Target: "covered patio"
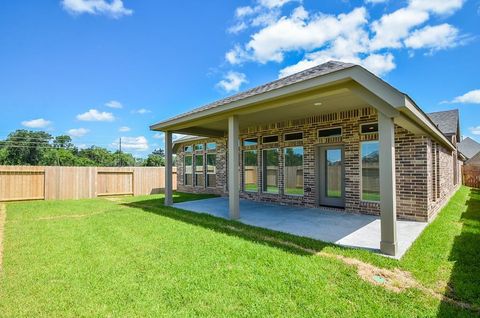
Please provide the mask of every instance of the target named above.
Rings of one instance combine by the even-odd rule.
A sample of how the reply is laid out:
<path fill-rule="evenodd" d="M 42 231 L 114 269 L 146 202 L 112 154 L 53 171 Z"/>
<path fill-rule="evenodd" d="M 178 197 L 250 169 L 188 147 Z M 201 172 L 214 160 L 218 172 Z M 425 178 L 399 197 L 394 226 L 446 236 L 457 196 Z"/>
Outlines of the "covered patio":
<path fill-rule="evenodd" d="M 381 221 L 379 217 L 327 210 L 320 208 L 307 208 L 270 204 L 248 200 L 240 200 L 241 217 L 238 221 L 250 225 L 310 238 L 349 247 L 367 249 L 380 254 Z M 223 218 L 229 220 L 229 205 L 228 198 L 223 197 L 177 203 L 172 206 L 177 208 L 199 213 L 204 213 Z M 398 249 L 395 258 L 401 258 L 428 224 L 428 223 L 397 220 L 397 237 Z"/>

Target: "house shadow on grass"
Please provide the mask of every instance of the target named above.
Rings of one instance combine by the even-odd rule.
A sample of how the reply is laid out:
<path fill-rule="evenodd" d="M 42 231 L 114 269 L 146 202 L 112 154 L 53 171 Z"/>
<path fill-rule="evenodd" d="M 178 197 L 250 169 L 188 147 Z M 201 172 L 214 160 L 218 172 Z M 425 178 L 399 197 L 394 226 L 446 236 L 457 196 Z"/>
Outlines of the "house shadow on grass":
<path fill-rule="evenodd" d="M 164 206 L 164 199 L 151 199 L 127 203 L 122 204 L 133 208 L 140 208 L 144 211 L 176 220 L 215 231 L 216 232 L 233 236 L 246 240 L 277 248 L 300 255 L 311 255 L 320 251 L 327 246 L 335 246 L 332 244 L 312 239 L 266 229 L 249 225 L 236 221 L 219 218 L 208 214 L 193 212 L 176 208 Z M 189 194 L 177 193 L 174 197 L 174 202 L 177 203 L 195 199 L 201 199 L 206 197 L 198 198 Z M 336 248 L 344 249 L 337 246 Z"/>
<path fill-rule="evenodd" d="M 480 189 L 471 189 L 466 211 L 462 215 L 460 221 L 463 224 L 461 234 L 455 238 L 454 244 L 450 253 L 449 260 L 455 262 L 448 285 L 449 289 L 448 296 L 454 299 L 480 307 Z M 442 302 L 438 311 L 438 317 L 453 317 L 451 307 L 447 302 Z M 458 316 L 465 316 L 463 312 L 458 312 Z"/>

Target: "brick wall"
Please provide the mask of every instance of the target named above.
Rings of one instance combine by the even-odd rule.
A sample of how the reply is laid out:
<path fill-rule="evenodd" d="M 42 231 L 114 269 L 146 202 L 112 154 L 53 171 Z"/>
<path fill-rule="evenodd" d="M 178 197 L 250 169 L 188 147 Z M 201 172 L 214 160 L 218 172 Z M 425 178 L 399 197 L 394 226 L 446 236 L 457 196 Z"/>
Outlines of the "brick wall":
<path fill-rule="evenodd" d="M 379 215 L 379 203 L 361 201 L 360 143 L 364 141 L 377 140 L 378 134 L 360 134 L 360 124 L 377 122 L 377 116 L 375 108 L 366 108 L 328 114 L 302 119 L 262 125 L 245 129 L 240 132 L 241 139 L 257 137 L 260 143 L 256 146 L 241 146 L 241 150 L 256 149 L 258 154 L 258 192 L 253 193 L 241 191 L 241 197 L 253 200 L 312 207 L 318 206 L 317 150 L 320 145 L 343 145 L 344 152 L 345 186 L 345 211 Z M 396 125 L 395 130 L 397 198 L 397 215 L 401 219 L 425 221 L 431 217 L 452 191 L 454 185 L 447 182 L 454 179 L 446 177 L 452 173 L 453 167 L 451 156 L 446 150 L 440 147 L 439 168 L 442 174 L 441 195 L 442 200 L 436 199 L 435 204 L 430 201 L 432 194 L 432 141 L 427 137 L 415 135 Z M 217 187 L 211 188 L 184 186 L 183 163 L 183 144 L 177 148 L 178 190 L 199 193 L 213 193 L 224 195 L 228 192 L 227 185 L 227 153 L 226 138 L 201 140 L 202 143 L 213 141 L 217 142 Z M 284 184 L 283 176 L 284 163 L 283 148 L 293 146 L 304 146 L 304 196 L 287 195 L 282 192 Z M 262 193 L 261 151 L 270 148 L 279 148 L 279 194 Z M 342 137 L 317 138 L 318 129 L 342 127 Z M 284 141 L 283 134 L 302 131 L 304 135 L 303 141 Z M 277 143 L 265 145 L 261 144 L 261 136 L 276 135 L 280 137 Z M 240 180 L 243 180 L 243 163 L 240 157 Z"/>

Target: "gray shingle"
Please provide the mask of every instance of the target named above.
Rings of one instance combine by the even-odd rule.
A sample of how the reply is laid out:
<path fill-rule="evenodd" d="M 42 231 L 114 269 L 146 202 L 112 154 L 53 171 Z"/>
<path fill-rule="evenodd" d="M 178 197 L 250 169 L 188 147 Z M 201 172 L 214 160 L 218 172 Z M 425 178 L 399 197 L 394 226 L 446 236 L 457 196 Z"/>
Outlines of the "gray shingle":
<path fill-rule="evenodd" d="M 462 154 L 463 154 L 469 159 L 473 157 L 478 153 L 480 152 L 480 143 L 476 142 L 476 141 L 468 137 L 467 137 L 458 144 L 458 148 Z"/>
<path fill-rule="evenodd" d="M 214 102 L 194 109 L 190 111 L 171 118 L 168 121 L 184 117 L 196 113 L 217 107 L 224 105 L 250 97 L 271 91 L 297 83 L 334 72 L 355 66 L 355 64 L 339 62 L 340 61 L 330 61 L 308 69 L 283 78 L 262 85 L 226 98 Z"/>
<path fill-rule="evenodd" d="M 427 114 L 434 124 L 439 128 L 442 133 L 446 135 L 450 135 L 457 134 L 458 129 L 459 115 L 458 109 L 454 109 L 454 110 L 435 112 Z"/>

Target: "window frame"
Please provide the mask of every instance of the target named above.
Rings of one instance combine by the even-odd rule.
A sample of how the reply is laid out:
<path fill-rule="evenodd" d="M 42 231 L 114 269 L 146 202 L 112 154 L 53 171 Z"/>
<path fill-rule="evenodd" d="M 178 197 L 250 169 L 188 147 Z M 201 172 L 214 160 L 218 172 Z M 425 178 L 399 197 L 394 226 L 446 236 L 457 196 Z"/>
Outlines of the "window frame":
<path fill-rule="evenodd" d="M 265 194 L 274 195 L 280 195 L 280 161 L 281 149 L 283 148 L 277 147 L 273 147 L 271 148 L 265 148 L 261 149 L 262 153 L 261 162 L 262 184 L 261 188 L 261 192 Z M 278 163 L 277 168 L 278 166 L 277 177 L 277 181 L 279 185 L 277 187 L 277 192 L 271 192 L 264 190 L 266 177 L 265 179 L 265 169 L 264 164 L 265 160 L 264 151 L 268 151 L 271 150 L 277 150 Z"/>
<path fill-rule="evenodd" d="M 197 153 L 193 155 L 194 159 L 194 163 L 193 174 L 195 175 L 195 179 L 193 181 L 194 185 L 192 185 L 196 188 L 206 188 L 206 182 L 205 178 L 206 174 L 205 159 L 205 153 L 203 152 L 201 153 Z M 201 173 L 197 173 L 196 169 L 197 169 L 196 157 L 202 157 L 202 162 L 203 162 L 202 166 L 203 170 Z M 197 175 L 203 175 L 203 185 L 197 185 Z"/>
<path fill-rule="evenodd" d="M 282 151 L 283 159 L 283 188 L 282 190 L 284 195 L 288 196 L 297 197 L 304 197 L 305 195 L 305 157 L 304 159 L 305 153 L 305 148 L 302 144 L 301 146 L 289 146 L 283 147 L 283 153 Z M 303 194 L 295 194 L 287 193 L 286 190 L 287 189 L 286 184 L 285 172 L 287 167 L 286 164 L 285 153 L 287 148 L 302 148 L 302 168 L 303 166 L 302 173 L 303 184 L 302 186 L 303 190 Z"/>
<path fill-rule="evenodd" d="M 378 140 L 365 140 L 367 141 L 362 141 L 359 143 L 360 147 L 359 152 L 359 160 L 360 170 L 359 168 L 360 174 L 360 192 L 359 190 L 360 197 L 360 201 L 362 202 L 373 203 L 377 203 L 379 204 L 381 199 L 380 192 L 380 186 L 379 189 L 379 201 L 369 200 L 364 199 L 363 196 L 363 172 L 362 145 L 365 144 L 369 144 L 376 143 L 378 144 L 378 148 L 380 148 L 380 145 Z M 380 150 L 379 152 L 379 164 L 380 162 Z M 380 167 L 379 165 L 379 169 L 380 171 Z M 380 184 L 380 180 L 379 178 L 379 182 Z"/>
<path fill-rule="evenodd" d="M 208 175 L 216 175 L 217 154 L 218 153 L 211 152 L 205 154 L 205 178 L 206 188 L 215 188 L 216 186 L 216 177 L 215 180 L 215 184 L 213 185 L 209 185 L 208 179 Z M 214 156 L 215 160 L 215 170 L 213 173 L 209 173 L 208 170 L 208 156 Z"/>
<path fill-rule="evenodd" d="M 257 137 L 246 137 L 248 138 L 243 138 L 242 141 L 242 146 L 245 147 L 255 147 L 259 145 L 259 138 Z M 246 145 L 245 142 L 251 140 L 256 140 L 255 144 Z"/>
<path fill-rule="evenodd" d="M 242 174 L 241 187 L 243 192 L 254 193 L 259 193 L 260 191 L 260 187 L 258 186 L 259 176 L 259 168 L 258 170 L 259 164 L 259 158 L 258 149 L 246 149 L 242 151 Z M 257 187 L 256 191 L 248 190 L 246 190 L 245 185 L 245 158 L 245 153 L 247 152 L 256 152 L 257 171 L 256 176 L 257 174 L 256 183 L 256 187 Z"/>

